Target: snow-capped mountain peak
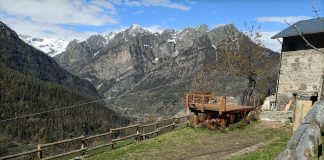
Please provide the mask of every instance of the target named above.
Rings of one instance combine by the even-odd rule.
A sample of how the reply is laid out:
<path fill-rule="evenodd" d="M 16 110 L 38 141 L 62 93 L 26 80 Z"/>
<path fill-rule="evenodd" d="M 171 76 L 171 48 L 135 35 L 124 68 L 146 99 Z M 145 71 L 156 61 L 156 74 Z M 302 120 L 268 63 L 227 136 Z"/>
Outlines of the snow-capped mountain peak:
<path fill-rule="evenodd" d="M 131 27 L 126 30 L 127 32 L 128 30 L 128 34 L 131 35 L 135 36 L 137 34 L 146 32 L 150 32 L 150 31 L 137 24 L 133 24 Z"/>
<path fill-rule="evenodd" d="M 43 38 L 33 37 L 26 35 L 19 34 L 20 39 L 21 39 L 27 43 L 40 50 L 52 57 L 56 56 L 56 55 L 60 54 L 64 51 L 65 51 L 66 46 L 69 44 L 69 41 L 64 40 L 60 39 L 48 38 Z"/>

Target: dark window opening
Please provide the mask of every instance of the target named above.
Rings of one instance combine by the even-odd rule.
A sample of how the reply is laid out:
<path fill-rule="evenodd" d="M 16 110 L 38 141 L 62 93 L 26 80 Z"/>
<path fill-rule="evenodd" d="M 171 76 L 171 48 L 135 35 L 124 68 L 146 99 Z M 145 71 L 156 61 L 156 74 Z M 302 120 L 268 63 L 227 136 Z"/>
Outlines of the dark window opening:
<path fill-rule="evenodd" d="M 297 42 L 289 42 L 288 47 L 288 51 L 296 51 L 297 49 Z"/>

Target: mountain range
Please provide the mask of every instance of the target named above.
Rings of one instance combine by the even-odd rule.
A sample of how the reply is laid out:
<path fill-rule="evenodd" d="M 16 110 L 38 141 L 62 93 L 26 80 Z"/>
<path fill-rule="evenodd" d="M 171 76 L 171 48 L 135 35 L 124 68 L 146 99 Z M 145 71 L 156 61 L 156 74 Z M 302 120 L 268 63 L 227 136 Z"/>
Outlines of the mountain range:
<path fill-rule="evenodd" d="M 108 98 L 119 96 L 124 97 L 110 102 L 110 107 L 115 108 L 119 108 L 128 114 L 139 118 L 145 115 L 152 115 L 157 117 L 174 115 L 183 109 L 183 93 L 189 91 L 194 91 L 190 84 L 202 67 L 213 63 L 217 57 L 218 48 L 229 38 L 229 33 L 237 36 L 241 35 L 246 36 L 241 32 L 232 24 L 222 26 L 209 30 L 207 25 L 203 24 L 195 28 L 185 28 L 181 30 L 167 29 L 160 33 L 154 33 L 136 24 L 124 30 L 116 33 L 111 32 L 103 35 L 94 35 L 83 41 L 74 40 L 70 42 L 62 53 L 54 57 L 60 66 L 72 73 L 91 82 L 102 96 Z M 241 83 L 226 91 L 228 96 L 239 97 L 247 83 L 244 78 L 239 79 L 235 79 Z M 273 59 L 274 61 L 270 65 L 276 70 L 278 54 L 268 49 L 264 49 L 264 59 Z M 261 47 L 250 40 L 248 43 L 256 47 Z M 167 85 L 167 86 L 153 90 L 152 88 Z M 215 91 L 215 94 L 224 94 L 223 92 Z M 180 83 L 177 85 L 171 85 L 175 83 Z M 269 88 L 264 91 L 259 92 L 267 92 Z M 216 88 L 220 86 L 213 86 Z"/>

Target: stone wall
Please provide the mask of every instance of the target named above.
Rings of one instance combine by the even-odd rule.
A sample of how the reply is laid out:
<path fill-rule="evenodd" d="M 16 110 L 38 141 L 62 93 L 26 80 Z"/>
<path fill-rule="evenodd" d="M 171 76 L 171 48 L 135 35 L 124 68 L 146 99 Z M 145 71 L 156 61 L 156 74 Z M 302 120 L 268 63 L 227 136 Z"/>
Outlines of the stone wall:
<path fill-rule="evenodd" d="M 284 111 L 262 111 L 259 116 L 260 120 L 267 121 L 271 121 L 286 122 L 291 123 L 293 116 L 293 112 L 291 111 L 286 112 Z"/>
<path fill-rule="evenodd" d="M 301 96 L 311 96 L 314 92 L 318 92 L 320 96 L 321 94 L 322 86 L 323 82 L 324 68 L 324 54 L 319 52 L 315 50 L 310 49 L 308 50 L 302 50 L 286 52 L 282 52 L 282 60 L 280 77 L 279 82 L 278 94 L 285 94 L 290 97 L 292 97 L 294 92 Z"/>

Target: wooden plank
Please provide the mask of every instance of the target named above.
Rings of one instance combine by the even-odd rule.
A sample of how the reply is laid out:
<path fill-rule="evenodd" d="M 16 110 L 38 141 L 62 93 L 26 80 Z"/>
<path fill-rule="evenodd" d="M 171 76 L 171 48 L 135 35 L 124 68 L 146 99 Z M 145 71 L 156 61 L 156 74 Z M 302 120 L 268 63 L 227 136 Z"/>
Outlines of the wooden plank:
<path fill-rule="evenodd" d="M 36 149 L 34 150 L 28 151 L 20 153 L 10 155 L 2 157 L 0 157 L 0 160 L 5 160 L 14 158 L 26 155 L 37 153 L 43 150 L 44 149 Z"/>
<path fill-rule="evenodd" d="M 111 131 L 115 131 L 125 129 L 137 127 L 140 125 L 138 124 L 134 124 L 136 125 L 132 125 L 118 128 L 112 129 L 111 130 Z"/>
<path fill-rule="evenodd" d="M 205 111 L 204 106 L 205 108 L 205 98 L 203 94 L 201 97 L 201 104 L 202 102 L 201 108 L 201 112 L 204 112 Z"/>
<path fill-rule="evenodd" d="M 171 127 L 175 125 L 175 123 L 172 123 L 172 124 L 164 126 L 157 128 L 160 130 Z"/>
<path fill-rule="evenodd" d="M 79 136 L 81 137 L 71 138 L 73 139 L 68 139 L 64 140 L 51 143 L 44 144 L 40 144 L 40 147 L 46 147 L 59 144 L 65 143 L 73 141 L 80 140 L 86 137 L 84 136 Z"/>
<path fill-rule="evenodd" d="M 189 94 L 186 94 L 185 106 L 186 108 L 187 113 L 189 113 Z"/>
<path fill-rule="evenodd" d="M 152 126 L 157 124 L 159 122 L 156 122 L 154 123 L 142 125 L 139 126 L 139 128 L 142 128 Z"/>
<path fill-rule="evenodd" d="M 157 121 L 160 122 L 171 120 L 174 118 L 172 117 L 170 118 L 168 118 Z"/>
<path fill-rule="evenodd" d="M 114 142 L 120 141 L 125 139 L 135 137 L 140 135 L 136 133 L 136 134 L 131 135 L 120 138 L 114 139 L 111 141 Z"/>
<path fill-rule="evenodd" d="M 285 110 L 283 111 L 287 112 L 290 108 L 290 107 L 292 104 L 292 100 L 290 100 L 288 104 L 285 106 Z"/>
<path fill-rule="evenodd" d="M 222 115 L 222 113 L 226 111 L 226 99 L 223 95 L 220 100 L 220 103 L 219 114 Z"/>
<path fill-rule="evenodd" d="M 142 134 L 141 135 L 141 136 L 145 136 L 153 134 L 159 132 L 161 130 L 156 130 L 148 133 Z"/>
<path fill-rule="evenodd" d="M 105 136 L 113 133 L 114 132 L 106 132 L 108 133 L 104 133 L 96 135 L 85 137 L 84 140 L 87 140 L 99 137 Z"/>
<path fill-rule="evenodd" d="M 76 153 L 80 152 L 85 151 L 88 149 L 86 148 L 82 149 L 80 149 L 68 152 L 56 155 L 48 157 L 46 157 L 40 160 L 48 160 L 57 158 L 65 156 Z"/>
<path fill-rule="evenodd" d="M 113 143 L 107 143 L 109 144 L 104 144 L 90 148 L 87 149 L 87 151 L 91 151 L 94 150 L 105 147 L 111 145 L 113 145 Z"/>

